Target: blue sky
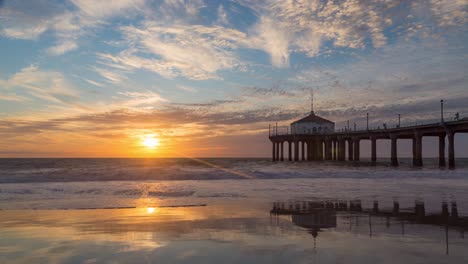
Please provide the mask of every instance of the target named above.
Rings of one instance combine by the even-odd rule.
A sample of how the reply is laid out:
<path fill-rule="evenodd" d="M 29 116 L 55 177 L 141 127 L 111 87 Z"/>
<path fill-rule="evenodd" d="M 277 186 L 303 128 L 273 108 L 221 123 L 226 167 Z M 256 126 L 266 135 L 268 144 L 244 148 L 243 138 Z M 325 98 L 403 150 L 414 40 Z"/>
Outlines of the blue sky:
<path fill-rule="evenodd" d="M 309 112 L 308 91 L 314 88 L 316 112 L 342 126 L 349 120 L 363 126 L 366 112 L 370 112 L 372 125 L 395 124 L 397 114 L 402 114 L 402 123 L 437 119 L 439 99 L 446 99 L 446 114 L 450 119 L 456 112 L 468 117 L 467 58 L 467 2 L 462 0 L 376 1 L 283 1 L 279 0 L 195 1 L 171 0 L 161 1 L 139 0 L 99 1 L 85 0 L 55 1 L 46 0 L 24 1 L 6 1 L 0 3 L 0 155 L 5 156 L 139 156 L 138 138 L 147 134 L 157 135 L 162 141 L 160 155 L 175 155 L 171 151 L 184 145 L 184 155 L 207 156 L 268 156 L 270 147 L 264 133 L 269 123 L 278 122 L 285 125 Z"/>

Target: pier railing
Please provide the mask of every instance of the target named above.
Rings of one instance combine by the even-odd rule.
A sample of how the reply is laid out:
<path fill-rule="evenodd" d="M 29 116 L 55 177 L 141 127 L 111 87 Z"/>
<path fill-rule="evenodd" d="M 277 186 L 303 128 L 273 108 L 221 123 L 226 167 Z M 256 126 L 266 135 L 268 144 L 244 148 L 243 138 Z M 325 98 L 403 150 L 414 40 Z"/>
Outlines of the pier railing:
<path fill-rule="evenodd" d="M 270 126 L 269 133 L 270 137 L 276 136 L 293 135 L 325 135 L 329 134 L 356 133 L 361 133 L 371 131 L 377 132 L 378 131 L 384 131 L 402 129 L 416 128 L 420 127 L 429 126 L 441 125 L 459 122 L 462 121 L 468 121 L 468 117 L 454 119 L 456 118 L 446 118 L 442 123 L 440 120 L 434 119 L 420 121 L 408 122 L 404 122 L 400 124 L 395 124 L 385 125 L 387 124 L 377 125 L 373 124 L 368 127 L 364 128 L 360 127 L 355 129 L 350 127 L 344 127 L 337 129 L 333 131 L 304 131 L 294 132 L 290 130 L 289 125 L 282 125 L 280 126 L 276 125 Z"/>

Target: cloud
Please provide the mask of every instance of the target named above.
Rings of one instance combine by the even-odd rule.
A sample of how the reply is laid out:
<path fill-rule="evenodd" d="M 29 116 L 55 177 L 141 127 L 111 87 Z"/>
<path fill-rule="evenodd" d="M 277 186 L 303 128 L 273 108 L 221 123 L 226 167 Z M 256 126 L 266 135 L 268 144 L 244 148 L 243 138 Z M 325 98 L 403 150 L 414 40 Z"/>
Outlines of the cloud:
<path fill-rule="evenodd" d="M 10 38 L 23 39 L 31 40 L 36 39 L 47 31 L 54 32 L 57 44 L 47 49 L 47 52 L 51 55 L 61 55 L 78 47 L 78 39 L 82 36 L 87 34 L 92 30 L 105 23 L 106 19 L 121 15 L 130 16 L 143 7 L 145 0 L 120 0 L 108 2 L 81 0 L 70 0 L 77 9 L 69 9 L 70 5 L 61 2 L 41 0 L 35 1 L 6 1 L 4 7 L 0 8 L 0 34 Z"/>
<path fill-rule="evenodd" d="M 268 88 L 260 87 L 243 87 L 242 90 L 243 90 L 244 96 L 252 97 L 252 96 L 256 97 L 275 96 L 279 96 L 292 97 L 299 96 L 295 92 L 288 89 L 283 88 L 279 87 L 272 87 Z"/>
<path fill-rule="evenodd" d="M 10 38 L 33 40 L 48 30 L 52 25 L 50 17 L 54 17 L 64 10 L 62 5 L 55 3 L 58 5 L 48 6 L 52 3 L 42 0 L 36 1 L 6 1 L 0 9 L 0 34 Z"/>
<path fill-rule="evenodd" d="M 405 34 L 399 36 L 403 39 L 415 36 L 419 32 L 425 33 L 417 36 L 424 38 L 432 35 L 427 33 L 431 29 L 450 26 L 459 28 L 464 26 L 467 21 L 468 4 L 462 0 L 438 0 L 416 1 L 411 2 L 379 0 L 375 1 L 359 1 L 349 0 L 337 1 L 303 0 L 293 1 L 271 0 L 261 2 L 249 0 L 238 0 L 237 2 L 254 11 L 259 17 L 258 22 L 252 26 L 253 38 L 258 46 L 270 54 L 273 65 L 279 67 L 287 66 L 289 61 L 289 55 L 293 52 L 303 53 L 310 57 L 317 55 L 323 46 L 332 44 L 335 48 L 343 47 L 353 49 L 376 48 L 384 47 L 387 43 L 389 34 L 400 33 L 401 28 L 392 25 L 406 26 Z"/>
<path fill-rule="evenodd" d="M 73 41 L 66 40 L 55 46 L 51 47 L 47 49 L 48 53 L 52 54 L 53 55 L 61 55 L 65 53 L 75 49 L 79 47 L 75 41 Z"/>
<path fill-rule="evenodd" d="M 269 53 L 271 57 L 272 63 L 274 66 L 281 67 L 289 66 L 289 41 L 290 37 L 287 29 L 283 28 L 281 24 L 274 23 L 274 19 L 267 17 L 262 17 L 259 24 L 254 28 L 254 34 L 258 35 L 256 41 L 256 45 L 257 45 Z"/>
<path fill-rule="evenodd" d="M 290 52 L 302 52 L 311 57 L 317 54 L 324 40 L 332 41 L 335 46 L 354 48 L 364 48 L 366 38 L 370 38 L 374 47 L 382 47 L 386 42 L 386 38 L 383 32 L 391 22 L 389 14 L 395 7 L 394 2 L 384 0 L 371 2 L 351 1 L 291 1 L 271 0 L 260 3 L 253 1 L 238 1 L 242 4 L 256 11 L 260 18 L 254 29 L 258 36 L 259 42 L 271 56 L 273 65 L 280 67 L 287 66 Z"/>
<path fill-rule="evenodd" d="M 21 102 L 27 101 L 28 99 L 22 96 L 19 96 L 15 94 L 3 94 L 1 91 L 0 94 L 0 100 L 8 101 Z"/>
<path fill-rule="evenodd" d="M 454 0 L 450 1 L 444 0 L 431 0 L 430 5 L 432 12 L 436 19 L 439 25 L 444 26 L 456 26 L 466 24 L 468 21 L 468 3 L 464 0 Z"/>
<path fill-rule="evenodd" d="M 124 67 L 128 69 L 143 69 L 158 73 L 167 78 L 181 76 L 195 80 L 220 79 L 218 72 L 222 70 L 243 68 L 244 63 L 238 58 L 237 51 L 243 48 L 262 50 L 270 54 L 272 64 L 277 67 L 289 67 L 289 57 L 291 52 L 303 53 L 310 57 L 318 55 L 323 41 L 331 40 L 337 46 L 353 48 L 364 48 L 366 38 L 371 38 L 374 47 L 382 47 L 387 41 L 383 33 L 386 26 L 392 23 L 388 10 L 395 8 L 395 4 L 382 0 L 370 5 L 354 1 L 345 1 L 341 4 L 328 2 L 312 1 L 297 1 L 293 2 L 277 1 L 267 1 L 266 5 L 248 1 L 241 1 L 244 5 L 258 13 L 258 21 L 245 32 L 223 27 L 227 21 L 220 21 L 229 15 L 221 4 L 217 9 L 218 15 L 217 26 L 196 24 L 191 18 L 184 19 L 183 15 L 176 19 L 172 16 L 174 10 L 190 10 L 189 2 L 175 1 L 165 1 L 160 8 L 162 18 L 148 19 L 138 26 L 122 26 L 121 31 L 130 48 L 118 54 L 98 54 L 101 58 L 113 63 L 115 67 Z M 205 5 L 197 2 L 191 14 L 195 15 Z"/>
<path fill-rule="evenodd" d="M 121 92 L 118 94 L 128 97 L 132 99 L 126 101 L 122 104 L 124 108 L 128 108 L 146 106 L 152 107 L 157 103 L 163 102 L 167 102 L 168 100 L 162 97 L 158 94 L 153 92 L 131 92 L 127 91 L 129 92 Z"/>
<path fill-rule="evenodd" d="M 132 43 L 138 48 L 161 59 L 156 60 L 140 55 L 131 57 L 141 68 L 160 73 L 164 76 L 170 78 L 181 76 L 196 80 L 219 79 L 218 70 L 237 68 L 241 63 L 236 53 L 238 49 L 243 48 L 262 50 L 270 55 L 272 65 L 276 67 L 288 67 L 291 53 L 302 53 L 309 57 L 314 57 L 326 46 L 342 47 L 354 49 L 373 48 L 381 48 L 388 43 L 388 35 L 396 33 L 403 38 L 418 36 L 434 36 L 434 27 L 460 27 L 467 23 L 467 2 L 462 0 L 450 0 L 398 1 L 379 0 L 368 2 L 351 0 L 335 1 L 305 0 L 292 1 L 270 0 L 260 2 L 251 0 L 239 0 L 235 1 L 254 13 L 258 20 L 248 26 L 245 31 L 231 29 L 228 20 L 231 10 L 222 4 L 216 4 L 213 9 L 216 13 L 213 22 L 216 26 L 206 22 L 207 17 L 203 17 L 200 11 L 213 3 L 206 3 L 201 0 L 168 0 L 157 2 L 142 0 L 120 0 L 108 2 L 85 0 L 72 0 L 68 3 L 39 0 L 34 2 L 14 1 L 6 1 L 0 12 L 0 34 L 10 38 L 27 39 L 36 39 L 49 30 L 55 35 L 56 43 L 46 51 L 51 55 L 60 55 L 79 48 L 79 39 L 85 35 L 92 35 L 93 31 L 101 29 L 114 17 L 131 18 L 134 25 L 141 19 L 146 21 L 139 26 L 121 26 L 125 37 L 133 36 Z M 405 24 L 407 29 L 392 26 Z M 199 64 L 200 60 L 205 60 L 205 65 Z"/>
<path fill-rule="evenodd" d="M 361 109 L 360 116 L 364 116 L 364 111 L 375 108 L 382 109 L 378 116 L 384 117 L 384 110 L 396 106 L 402 109 L 390 112 L 393 116 L 397 112 L 416 118 L 430 119 L 437 115 L 437 111 L 427 109 L 421 105 L 436 104 L 441 98 L 453 102 L 459 102 L 458 98 L 466 97 L 466 89 L 465 85 L 468 80 L 468 76 L 464 70 L 468 67 L 466 60 L 460 54 L 464 48 L 448 47 L 448 43 L 395 43 L 384 48 L 378 53 L 373 53 L 359 57 L 355 60 L 332 67 L 320 67 L 314 64 L 310 69 L 304 70 L 297 75 L 298 83 L 312 83 L 319 88 L 317 93 L 319 108 L 327 111 L 341 113 L 335 116 L 337 120 L 353 116 L 351 109 Z M 450 105 L 454 111 L 467 111 L 466 107 L 459 103 Z"/>
<path fill-rule="evenodd" d="M 227 29 L 216 26 L 211 27 L 195 25 L 186 25 L 182 24 L 178 25 L 166 26 L 153 21 L 147 21 L 139 27 L 128 26 L 121 29 L 126 39 L 130 42 L 128 46 L 135 47 L 139 49 L 128 49 L 118 55 L 106 54 L 98 54 L 99 57 L 109 62 L 119 65 L 128 69 L 143 69 L 159 73 L 165 77 L 171 78 L 181 76 L 195 80 L 219 79 L 217 72 L 224 69 L 230 69 L 238 67 L 242 64 L 233 51 L 245 42 L 246 34 L 233 29 Z M 140 53 L 145 53 L 151 55 L 143 57 L 136 55 L 137 50 Z"/>
<path fill-rule="evenodd" d="M 115 84 L 121 83 L 122 82 L 128 78 L 122 73 L 114 69 L 106 69 L 101 67 L 97 67 L 95 66 L 91 68 L 100 75 L 108 82 Z"/>
<path fill-rule="evenodd" d="M 195 93 L 199 91 L 195 88 L 190 86 L 182 85 L 178 85 L 175 87 L 183 91 L 193 93 Z"/>
<path fill-rule="evenodd" d="M 217 24 L 219 24 L 225 26 L 229 25 L 228 14 L 225 10 L 225 9 L 223 5 L 219 5 L 218 7 L 217 14 L 218 18 L 217 19 Z"/>
<path fill-rule="evenodd" d="M 179 107 L 181 106 L 184 107 L 212 107 L 219 106 L 227 104 L 239 102 L 236 100 L 214 100 L 214 101 L 202 103 L 172 103 L 169 105 Z"/>
<path fill-rule="evenodd" d="M 21 27 L 21 26 L 13 28 L 7 28 L 3 29 L 3 35 L 4 35 L 9 38 L 19 39 L 32 40 L 36 39 L 37 37 L 46 31 L 48 27 L 46 23 L 40 23 L 36 25 L 28 27 Z"/>
<path fill-rule="evenodd" d="M 358 123 L 358 128 L 363 128 L 366 123 L 366 113 L 370 113 L 370 125 L 375 127 L 380 126 L 385 123 L 392 127 L 397 124 L 398 114 L 401 114 L 401 125 L 414 125 L 417 123 L 437 123 L 440 119 L 440 104 L 438 99 L 427 98 L 427 99 L 411 102 L 391 102 L 385 105 L 350 105 L 345 108 L 327 109 L 326 112 L 329 117 L 340 125 L 344 125 L 347 119 Z M 468 96 L 461 96 L 459 97 L 446 97 L 445 103 L 446 108 L 444 112 L 445 120 L 453 120 L 455 113 L 459 112 L 461 117 L 468 117 L 468 108 L 465 103 L 468 98 Z"/>
<path fill-rule="evenodd" d="M 3 81 L 3 82 L 8 89 L 16 89 L 21 88 L 26 89 L 26 92 L 35 97 L 55 103 L 70 103 L 70 101 L 76 100 L 79 96 L 79 94 L 60 72 L 50 71 L 41 71 L 38 67 L 33 65 L 22 69 L 22 70 L 15 74 L 7 80 Z"/>
<path fill-rule="evenodd" d="M 105 18 L 113 16 L 117 16 L 123 14 L 136 11 L 144 6 L 145 0 L 114 0 L 110 2 L 89 0 L 70 0 L 79 10 L 82 15 L 89 17 L 98 19 Z"/>
<path fill-rule="evenodd" d="M 177 108 L 147 111 L 123 110 L 124 109 L 114 111 L 90 114 L 86 114 L 61 118 L 53 118 L 46 120 L 36 121 L 16 120 L 0 120 L 0 134 L 7 134 L 11 136 L 22 136 L 49 131 L 66 131 L 78 133 L 89 132 L 104 132 L 124 130 L 143 127 L 154 129 L 161 129 L 170 130 L 174 128 L 188 126 L 186 125 L 196 126 L 204 132 L 205 136 L 214 136 L 227 130 L 236 133 L 229 129 L 229 125 L 252 124 L 288 120 L 298 116 L 299 112 L 272 108 L 264 108 L 253 110 L 230 111 L 221 113 L 200 111 L 195 111 L 190 107 L 186 109 L 179 107 Z M 189 135 L 198 130 L 187 130 L 182 133 Z M 248 133 L 248 129 L 236 131 L 237 134 Z M 215 127 L 219 130 L 210 131 L 209 127 Z M 147 120 L 155 120 L 150 122 Z"/>
<path fill-rule="evenodd" d="M 203 0 L 165 0 L 160 3 L 156 2 L 153 4 L 157 5 L 157 8 L 154 8 L 153 11 L 158 10 L 158 15 L 162 16 L 164 20 L 170 21 L 179 20 L 184 21 L 191 20 L 197 17 L 201 9 L 205 7 L 205 4 Z"/>
<path fill-rule="evenodd" d="M 104 87 L 104 85 L 98 82 L 85 78 L 83 78 L 83 80 L 92 85 L 99 87 Z"/>

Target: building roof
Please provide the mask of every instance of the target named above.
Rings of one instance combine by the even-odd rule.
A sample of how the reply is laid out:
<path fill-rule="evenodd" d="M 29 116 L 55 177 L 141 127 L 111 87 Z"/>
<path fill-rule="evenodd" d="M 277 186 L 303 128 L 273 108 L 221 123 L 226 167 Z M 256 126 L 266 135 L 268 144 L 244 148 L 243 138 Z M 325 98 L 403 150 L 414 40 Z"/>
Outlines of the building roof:
<path fill-rule="evenodd" d="M 318 116 L 313 112 L 312 111 L 309 115 L 292 123 L 292 124 L 299 123 L 305 123 L 312 122 L 322 124 L 328 123 L 329 124 L 334 124 L 334 122 L 328 120 Z"/>

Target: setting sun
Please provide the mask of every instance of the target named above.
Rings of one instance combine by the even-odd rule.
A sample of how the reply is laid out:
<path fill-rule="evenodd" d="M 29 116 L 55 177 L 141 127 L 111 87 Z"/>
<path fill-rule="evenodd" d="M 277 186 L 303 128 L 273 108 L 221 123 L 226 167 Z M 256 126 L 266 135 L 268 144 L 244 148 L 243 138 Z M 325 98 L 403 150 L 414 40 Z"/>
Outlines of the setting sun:
<path fill-rule="evenodd" d="M 148 214 L 152 214 L 157 210 L 153 207 L 148 207 L 146 210 Z"/>
<path fill-rule="evenodd" d="M 142 139 L 141 144 L 146 147 L 150 149 L 154 149 L 158 147 L 160 144 L 159 138 L 155 135 L 151 134 L 149 135 L 145 135 Z"/>

